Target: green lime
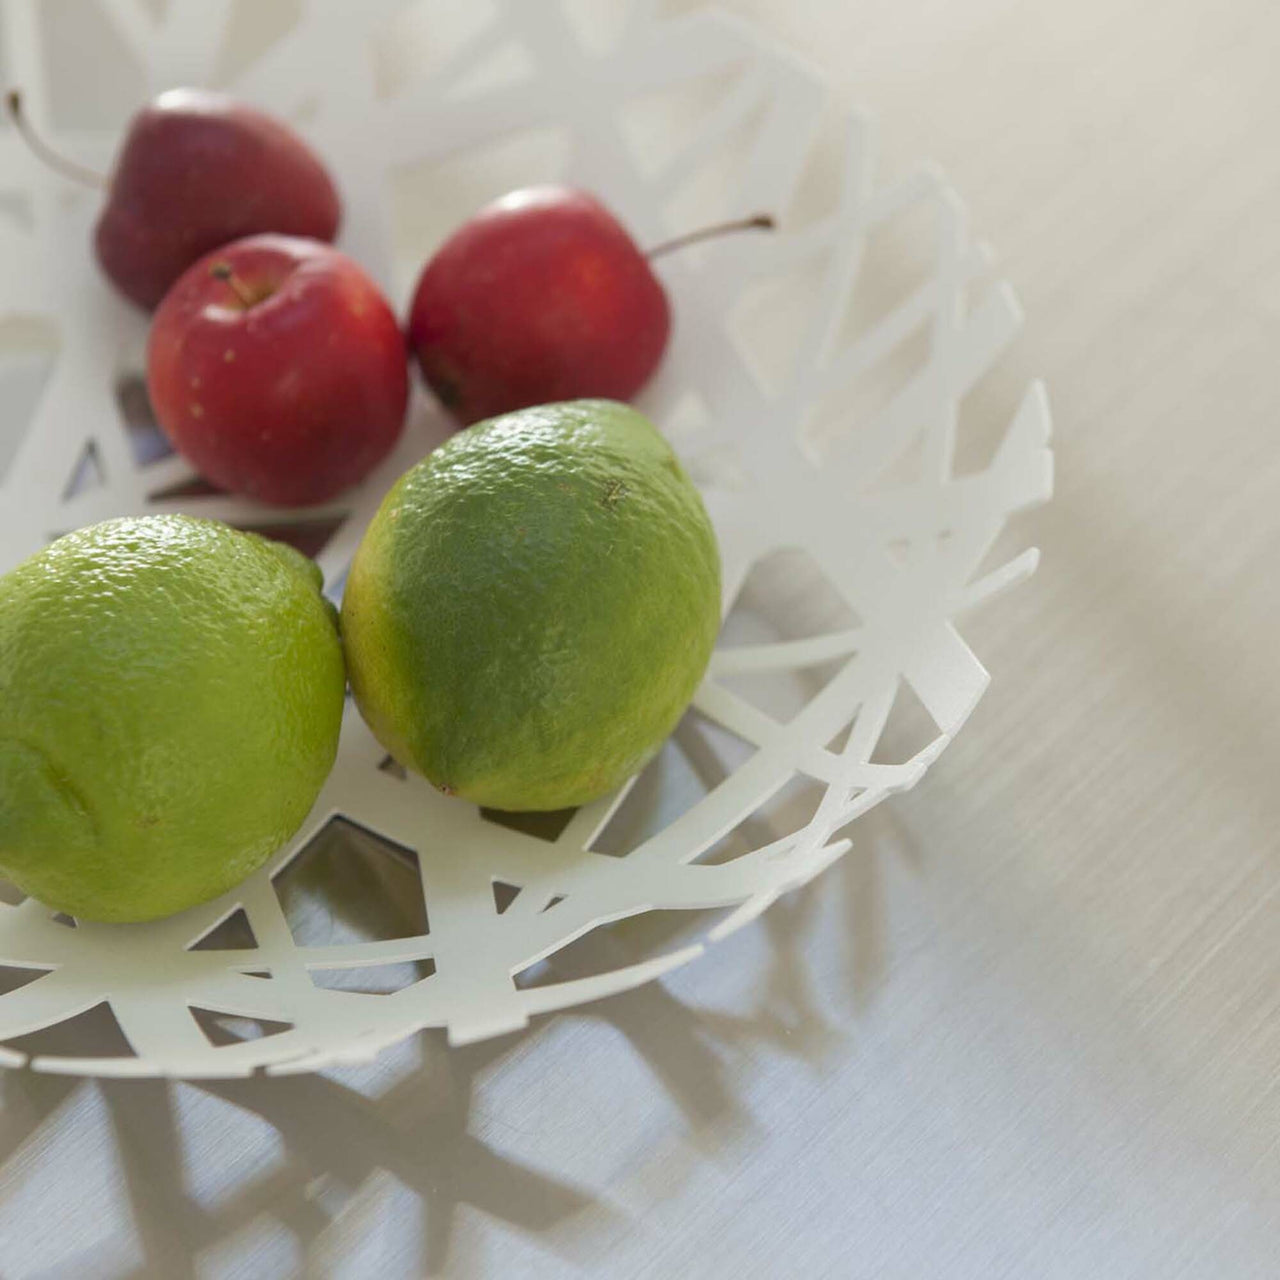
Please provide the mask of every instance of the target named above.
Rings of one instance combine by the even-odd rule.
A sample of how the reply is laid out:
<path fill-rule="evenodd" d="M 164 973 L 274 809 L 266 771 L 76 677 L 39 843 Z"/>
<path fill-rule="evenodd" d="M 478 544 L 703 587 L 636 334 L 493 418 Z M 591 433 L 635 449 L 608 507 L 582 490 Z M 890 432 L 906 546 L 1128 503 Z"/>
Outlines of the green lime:
<path fill-rule="evenodd" d="M 301 825 L 335 759 L 344 697 L 344 666 L 332 608 L 323 598 L 318 567 L 292 549 L 218 523 L 175 515 L 109 521 L 62 537 L 0 579 L 0 873 L 49 906 L 95 921 L 139 921 L 172 913 L 220 894 L 258 867 Z"/>
<path fill-rule="evenodd" d="M 586 803 L 624 781 L 653 755 L 687 706 L 706 668 L 719 626 L 720 580 L 716 540 L 700 497 L 667 443 L 645 417 L 621 403 L 587 400 L 530 408 L 479 423 L 458 434 L 402 477 L 387 496 L 356 553 L 342 606 L 342 629 L 353 692 L 369 726 L 392 755 L 450 793 L 499 810 L 552 810 Z"/>

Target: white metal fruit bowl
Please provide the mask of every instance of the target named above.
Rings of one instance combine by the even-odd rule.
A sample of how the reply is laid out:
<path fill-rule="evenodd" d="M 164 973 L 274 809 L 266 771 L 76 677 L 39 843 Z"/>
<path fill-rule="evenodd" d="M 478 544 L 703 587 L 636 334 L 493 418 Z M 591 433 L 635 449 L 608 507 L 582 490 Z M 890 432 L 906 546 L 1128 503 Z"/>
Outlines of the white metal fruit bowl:
<path fill-rule="evenodd" d="M 510 1031 L 541 1014 L 632 987 L 685 963 L 850 850 L 857 816 L 917 782 L 971 713 L 989 678 L 955 629 L 955 618 L 1033 571 L 1034 550 L 990 563 L 1009 516 L 1050 496 L 1049 412 L 1042 387 L 1025 387 L 1006 413 L 975 421 L 973 392 L 1019 330 L 1020 309 L 1006 284 L 982 282 L 989 256 L 969 239 L 960 199 L 930 167 L 877 185 L 865 119 L 836 112 L 817 77 L 738 22 L 708 11 L 665 21 L 641 1 L 620 32 L 582 31 L 583 5 L 507 0 L 485 7 L 312 0 L 287 32 L 265 32 L 257 56 L 228 65 L 221 27 L 250 6 L 175 0 L 166 8 L 103 0 L 71 38 L 35 0 L 8 0 L 0 40 L 32 115 L 65 152 L 106 169 L 126 113 L 97 112 L 92 130 L 66 124 L 78 42 L 117 43 L 110 57 L 137 64 L 136 100 L 174 84 L 216 84 L 295 121 L 331 163 L 347 202 L 342 245 L 379 277 L 401 309 L 418 266 L 445 233 L 485 199 L 532 181 L 565 180 L 600 193 L 645 244 L 720 218 L 772 210 L 783 229 L 700 246 L 661 261 L 677 321 L 671 353 L 641 405 L 667 433 L 701 484 L 722 544 L 727 622 L 693 709 L 661 755 L 629 788 L 576 812 L 530 820 L 485 814 L 396 769 L 349 707 L 337 766 L 302 831 L 266 868 L 226 897 L 153 925 L 105 926 L 67 920 L 7 889 L 0 917 L 0 1063 L 58 1072 L 185 1077 L 297 1072 L 364 1058 L 423 1027 L 445 1027 L 455 1044 Z M 26 155 L 10 130 L 0 135 L 0 401 L 0 571 L 66 530 L 119 514 L 182 510 L 277 533 L 316 555 L 335 596 L 363 528 L 392 479 L 445 434 L 438 412 L 420 394 L 400 448 L 362 488 L 323 508 L 281 513 L 207 491 L 150 425 L 139 373 L 146 322 L 97 275 L 89 245 L 97 196 L 68 187 Z M 971 431 L 990 444 L 979 465 L 961 469 Z"/>

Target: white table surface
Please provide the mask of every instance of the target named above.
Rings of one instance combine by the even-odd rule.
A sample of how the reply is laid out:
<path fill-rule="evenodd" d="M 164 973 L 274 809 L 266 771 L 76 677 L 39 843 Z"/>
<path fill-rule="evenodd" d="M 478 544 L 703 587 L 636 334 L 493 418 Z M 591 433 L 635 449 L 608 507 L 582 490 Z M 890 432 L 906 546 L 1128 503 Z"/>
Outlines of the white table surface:
<path fill-rule="evenodd" d="M 510 1276 L 1259 1278 L 1280 1275 L 1280 928 L 1280 802 L 1274 776 L 1280 760 L 1280 358 L 1280 9 L 1257 0 L 740 0 L 732 4 L 825 67 L 847 95 L 879 117 L 887 156 L 943 162 L 1023 299 L 1029 319 L 1010 377 L 1046 376 L 1055 412 L 1060 487 L 1053 505 L 1025 525 L 1045 552 L 1040 576 L 965 628 L 997 679 L 970 724 L 922 785 L 859 823 L 855 853 L 816 883 L 666 982 L 537 1024 L 526 1034 L 454 1052 L 428 1035 L 366 1068 L 305 1078 L 197 1084 L 101 1083 L 15 1072 L 0 1076 L 0 1277 Z"/>

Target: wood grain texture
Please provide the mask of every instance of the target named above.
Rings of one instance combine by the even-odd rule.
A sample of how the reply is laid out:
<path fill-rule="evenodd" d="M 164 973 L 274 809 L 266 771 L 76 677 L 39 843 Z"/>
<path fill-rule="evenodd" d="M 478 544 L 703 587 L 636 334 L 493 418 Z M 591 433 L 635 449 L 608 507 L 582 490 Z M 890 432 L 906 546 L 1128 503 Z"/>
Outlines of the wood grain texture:
<path fill-rule="evenodd" d="M 889 166 L 932 155 L 946 167 L 1028 311 L 1026 337 L 974 410 L 999 407 L 1032 375 L 1047 378 L 1055 411 L 1059 484 L 1054 504 L 1022 525 L 1045 552 L 1037 579 L 968 624 L 968 635 L 997 678 L 986 701 L 922 786 L 859 824 L 861 847 L 826 877 L 670 980 L 542 1024 L 526 1036 L 449 1053 L 434 1039 L 401 1048 L 374 1067 L 320 1077 L 172 1087 L 0 1075 L 0 1269 L 7 1277 L 175 1275 L 765 1277 L 1274 1277 L 1280 1252 L 1280 928 L 1280 684 L 1275 667 L 1280 628 L 1280 143 L 1280 9 L 1259 0 L 795 0 L 728 3 L 799 49 L 879 119 Z"/>

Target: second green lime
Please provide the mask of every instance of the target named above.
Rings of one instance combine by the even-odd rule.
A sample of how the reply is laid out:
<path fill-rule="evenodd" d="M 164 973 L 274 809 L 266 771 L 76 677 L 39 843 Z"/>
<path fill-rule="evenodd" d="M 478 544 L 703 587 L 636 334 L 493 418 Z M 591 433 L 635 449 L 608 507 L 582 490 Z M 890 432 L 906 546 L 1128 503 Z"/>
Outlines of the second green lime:
<path fill-rule="evenodd" d="M 50 907 L 93 921 L 139 921 L 170 914 L 221 894 L 264 862 L 302 824 L 334 762 L 344 702 L 343 660 L 331 607 L 321 595 L 318 567 L 291 549 L 212 521 L 167 515 L 109 521 L 64 536 L 0 579 L 0 872 Z"/>
<path fill-rule="evenodd" d="M 669 446 L 648 420 L 622 403 L 584 400 L 524 410 L 485 421 L 461 432 L 401 478 L 379 509 L 355 557 L 346 587 L 341 623 L 351 686 L 368 725 L 391 754 L 448 792 L 499 810 L 548 810 L 580 805 L 611 790 L 644 765 L 675 726 L 706 670 L 720 622 L 720 565 L 714 534 L 700 497 Z"/>

